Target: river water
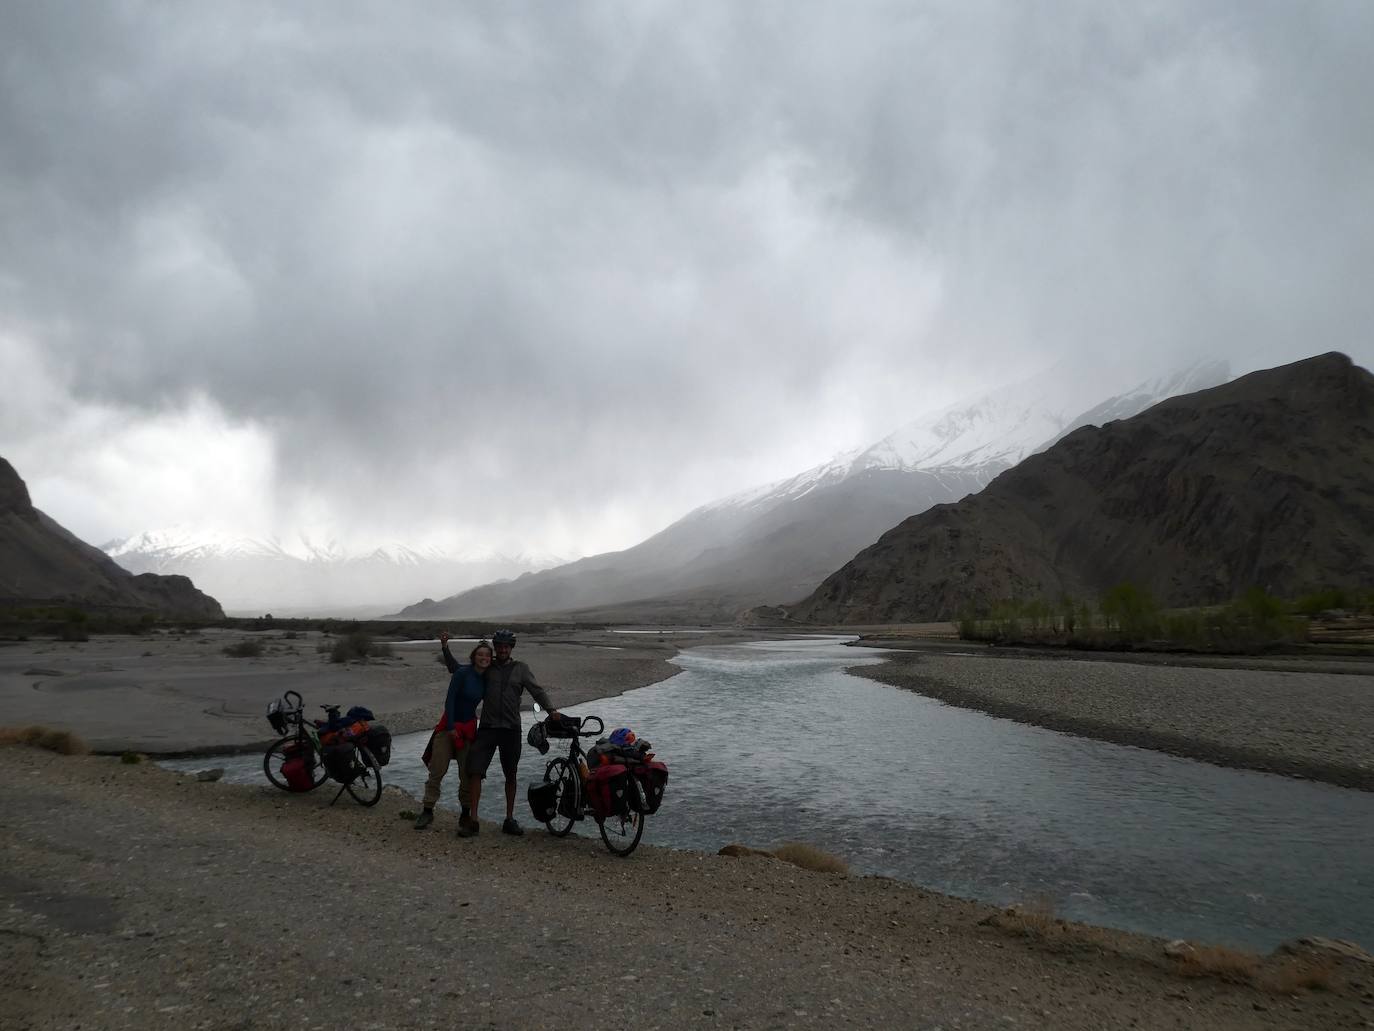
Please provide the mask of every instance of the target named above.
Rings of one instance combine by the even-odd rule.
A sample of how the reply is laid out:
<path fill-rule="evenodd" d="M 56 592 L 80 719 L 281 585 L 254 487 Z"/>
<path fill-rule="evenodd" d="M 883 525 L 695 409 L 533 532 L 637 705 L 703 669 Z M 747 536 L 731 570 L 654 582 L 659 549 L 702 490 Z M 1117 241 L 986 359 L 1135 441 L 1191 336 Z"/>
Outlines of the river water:
<path fill-rule="evenodd" d="M 677 657 L 685 672 L 666 682 L 566 710 L 603 716 L 608 729 L 626 725 L 652 741 L 671 772 L 664 807 L 646 826 L 647 843 L 711 851 L 733 841 L 764 848 L 796 839 L 846 857 L 855 873 L 892 876 L 952 894 L 998 903 L 1048 901 L 1065 918 L 1161 935 L 1265 949 L 1302 933 L 1348 938 L 1374 948 L 1374 794 L 1218 766 L 1086 739 L 990 717 L 846 674 L 843 668 L 882 660 L 832 638 L 694 648 Z M 425 775 L 417 760 L 429 734 L 399 736 L 384 778 L 418 794 Z M 262 781 L 260 757 L 216 760 L 231 781 Z M 544 760 L 526 746 L 521 780 L 538 779 Z"/>

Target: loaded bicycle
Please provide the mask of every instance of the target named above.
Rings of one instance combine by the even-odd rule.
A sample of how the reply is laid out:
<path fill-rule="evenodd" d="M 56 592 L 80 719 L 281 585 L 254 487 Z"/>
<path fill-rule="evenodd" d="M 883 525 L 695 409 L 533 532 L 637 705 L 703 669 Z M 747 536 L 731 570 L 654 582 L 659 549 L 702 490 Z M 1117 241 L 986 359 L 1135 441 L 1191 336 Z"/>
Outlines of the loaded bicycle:
<path fill-rule="evenodd" d="M 600 716 L 574 717 L 566 716 L 541 718 L 531 728 L 526 740 L 542 754 L 549 752 L 549 739 L 568 739 L 568 756 L 554 758 L 547 764 L 542 781 L 529 784 L 527 797 L 533 815 L 555 837 L 565 837 L 579 820 L 594 819 L 605 847 L 616 856 L 628 857 L 640 843 L 647 817 L 659 811 L 668 775 L 666 765 L 656 761 L 648 741 L 637 741 L 629 731 L 619 731 L 584 752 L 582 738 L 600 738 L 606 728 Z"/>
<path fill-rule="evenodd" d="M 341 715 L 341 706 L 329 704 L 319 706 L 327 714 L 324 720 L 305 720 L 302 695 L 294 691 L 289 691 L 268 706 L 267 719 L 281 737 L 270 745 L 264 755 L 263 768 L 268 781 L 281 790 L 296 793 L 312 791 L 331 778 L 341 785 L 330 805 L 334 805 L 345 790 L 362 806 L 374 806 L 380 801 L 382 790 L 381 768 L 390 762 L 391 735 L 385 727 L 371 722 L 373 715 L 368 709 L 356 706 Z"/>

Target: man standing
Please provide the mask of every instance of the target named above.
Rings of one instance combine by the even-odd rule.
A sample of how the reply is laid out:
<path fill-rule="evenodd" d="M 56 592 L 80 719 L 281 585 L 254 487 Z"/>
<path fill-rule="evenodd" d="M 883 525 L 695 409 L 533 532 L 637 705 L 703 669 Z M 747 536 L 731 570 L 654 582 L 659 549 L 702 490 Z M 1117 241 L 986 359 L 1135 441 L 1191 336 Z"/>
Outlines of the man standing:
<path fill-rule="evenodd" d="M 469 750 L 468 769 L 471 779 L 471 822 L 476 825 L 483 781 L 492 759 L 498 751 L 505 780 L 506 817 L 501 829 L 508 834 L 518 835 L 524 832 L 513 816 L 517 786 L 516 776 L 522 741 L 520 710 L 521 695 L 525 690 L 552 715 L 557 716 L 545 690 L 539 685 L 526 664 L 510 657 L 517 638 L 509 629 L 501 629 L 491 637 L 496 657 L 485 675 L 485 692 L 477 735 Z"/>

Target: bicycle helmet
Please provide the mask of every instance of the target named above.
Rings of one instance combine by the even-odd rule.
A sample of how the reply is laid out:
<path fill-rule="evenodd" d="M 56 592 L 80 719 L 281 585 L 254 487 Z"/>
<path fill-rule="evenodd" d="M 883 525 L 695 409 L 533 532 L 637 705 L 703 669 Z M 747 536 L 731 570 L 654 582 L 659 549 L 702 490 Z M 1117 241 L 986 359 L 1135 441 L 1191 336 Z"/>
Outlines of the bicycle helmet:
<path fill-rule="evenodd" d="M 612 732 L 609 739 L 611 745 L 617 747 L 628 747 L 634 744 L 636 738 L 634 733 L 628 728 L 620 728 Z"/>
<path fill-rule="evenodd" d="M 516 637 L 514 633 L 508 629 L 500 629 L 493 634 L 491 640 L 494 645 L 507 644 L 513 647 L 516 643 Z"/>
<path fill-rule="evenodd" d="M 540 720 L 532 724 L 527 735 L 527 741 L 530 746 L 535 748 L 541 755 L 547 753 L 550 747 L 544 722 Z"/>

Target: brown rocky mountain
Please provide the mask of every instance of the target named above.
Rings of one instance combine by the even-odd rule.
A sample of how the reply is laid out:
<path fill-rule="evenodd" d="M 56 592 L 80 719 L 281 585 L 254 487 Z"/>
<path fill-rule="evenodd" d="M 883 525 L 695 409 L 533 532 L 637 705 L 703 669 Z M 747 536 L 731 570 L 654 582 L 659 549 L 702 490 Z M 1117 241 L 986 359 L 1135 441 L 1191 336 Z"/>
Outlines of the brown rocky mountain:
<path fill-rule="evenodd" d="M 224 615 L 218 601 L 200 592 L 185 576 L 134 575 L 120 567 L 97 548 L 83 542 L 32 505 L 26 485 L 8 461 L 0 457 L 0 605 L 60 604 L 107 611 L 150 612 L 169 618 L 221 619 Z"/>
<path fill-rule="evenodd" d="M 1223 602 L 1256 585 L 1283 597 L 1326 587 L 1374 587 L 1374 377 L 1342 354 L 1330 353 L 1162 402 L 1131 418 L 1076 430 L 1047 450 L 1002 473 L 980 493 L 906 519 L 829 577 L 804 601 L 785 608 L 792 619 L 818 623 L 881 623 L 943 619 L 1008 598 L 1095 599 L 1116 584 L 1130 581 L 1171 606 Z"/>

